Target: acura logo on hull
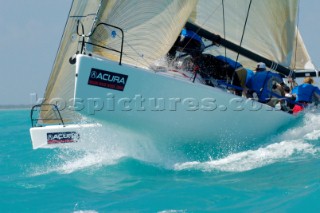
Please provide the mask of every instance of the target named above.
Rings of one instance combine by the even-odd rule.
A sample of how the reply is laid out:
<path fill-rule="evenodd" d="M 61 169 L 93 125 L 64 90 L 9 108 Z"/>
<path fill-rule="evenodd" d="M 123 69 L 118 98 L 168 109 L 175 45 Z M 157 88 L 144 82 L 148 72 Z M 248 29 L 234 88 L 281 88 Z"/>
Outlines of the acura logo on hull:
<path fill-rule="evenodd" d="M 88 84 L 91 85 L 95 86 L 102 87 L 115 90 L 122 91 L 124 90 L 128 77 L 129 76 L 125 75 L 108 71 L 92 68 L 88 81 Z"/>

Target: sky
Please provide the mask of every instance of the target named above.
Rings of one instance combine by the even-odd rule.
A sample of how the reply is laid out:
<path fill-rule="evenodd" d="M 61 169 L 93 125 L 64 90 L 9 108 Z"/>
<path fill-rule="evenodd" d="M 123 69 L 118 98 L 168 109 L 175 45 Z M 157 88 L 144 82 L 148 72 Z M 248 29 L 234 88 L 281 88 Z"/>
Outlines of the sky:
<path fill-rule="evenodd" d="M 56 0 L 52 1 L 42 0 L 16 0 L 8 1 L 0 0 L 1 5 L 0 10 L 0 27 L 1 31 L 0 48 L 0 105 L 13 104 L 31 104 L 35 98 L 34 94 L 37 94 L 38 98 L 43 96 L 53 65 L 70 8 L 72 0 Z M 317 68 L 320 68 L 320 40 L 319 42 L 320 29 L 319 18 L 320 0 L 300 0 L 299 27 L 306 46 L 308 50 L 313 62 Z"/>

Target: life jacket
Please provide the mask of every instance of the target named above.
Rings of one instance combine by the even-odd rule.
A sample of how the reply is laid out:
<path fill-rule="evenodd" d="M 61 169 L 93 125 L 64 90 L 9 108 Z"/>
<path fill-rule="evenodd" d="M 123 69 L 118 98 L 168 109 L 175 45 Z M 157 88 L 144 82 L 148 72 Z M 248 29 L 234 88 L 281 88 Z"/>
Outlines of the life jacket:
<path fill-rule="evenodd" d="M 260 102 L 265 103 L 269 101 L 272 95 L 272 90 L 273 84 L 274 82 L 279 83 L 283 83 L 283 80 L 279 74 L 271 72 L 272 71 L 257 71 L 253 77 L 251 82 L 252 84 L 251 86 L 253 91 L 257 94 Z"/>

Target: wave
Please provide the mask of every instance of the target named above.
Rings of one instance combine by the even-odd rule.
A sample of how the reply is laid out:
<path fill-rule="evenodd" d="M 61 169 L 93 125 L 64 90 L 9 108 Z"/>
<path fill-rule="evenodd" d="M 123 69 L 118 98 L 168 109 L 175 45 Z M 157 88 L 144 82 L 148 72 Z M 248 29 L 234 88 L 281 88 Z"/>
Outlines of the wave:
<path fill-rule="evenodd" d="M 314 141 L 319 139 L 320 137 L 320 113 L 316 113 L 308 112 L 304 114 L 303 113 L 303 118 L 302 122 L 295 127 L 291 129 L 288 130 L 282 134 L 282 139 L 296 139 L 298 138 L 306 140 L 312 140 Z"/>
<path fill-rule="evenodd" d="M 310 156 L 315 157 L 319 157 L 320 151 L 319 145 L 320 133 L 320 114 L 309 112 L 303 115 L 302 123 L 286 131 L 280 135 L 272 139 L 269 145 L 253 150 L 248 150 L 238 153 L 234 153 L 220 159 L 216 159 L 214 160 L 210 159 L 204 162 L 194 161 L 173 164 L 176 171 L 186 170 L 216 171 L 235 172 L 240 172 L 247 171 L 266 166 L 274 163 L 292 160 L 296 158 L 299 159 Z"/>
<path fill-rule="evenodd" d="M 299 141 L 283 141 L 279 143 L 275 143 L 259 149 L 255 150 L 251 150 L 238 153 L 232 154 L 224 158 L 216 160 L 210 160 L 206 162 L 200 162 L 196 161 L 190 162 L 178 163 L 174 165 L 174 170 L 191 170 L 212 171 L 219 170 L 217 171 L 236 172 L 241 172 L 250 170 L 254 169 L 278 162 L 286 160 L 295 154 L 309 154 L 314 155 L 319 151 L 313 145 L 306 143 L 302 141 L 298 140 Z"/>
<path fill-rule="evenodd" d="M 123 128 L 112 126 L 107 126 L 109 127 L 98 128 L 91 132 L 91 139 L 80 145 L 82 146 L 64 146 L 61 148 L 52 150 L 51 156 L 47 156 L 47 161 L 44 165 L 38 166 L 34 166 L 31 176 L 42 175 L 55 172 L 65 174 L 75 172 L 80 170 L 96 168 L 113 165 L 118 163 L 120 159 L 127 158 L 132 158 L 141 161 L 155 162 L 162 158 L 160 153 L 155 147 L 151 139 L 144 135 L 140 135 Z"/>
<path fill-rule="evenodd" d="M 33 167 L 32 176 L 42 175 L 55 172 L 60 173 L 67 174 L 87 169 L 97 169 L 103 167 L 117 164 L 123 158 L 131 158 L 143 162 L 177 171 L 188 170 L 196 170 L 208 172 L 213 171 L 238 172 L 248 171 L 275 163 L 282 162 L 308 156 L 319 157 L 320 119 L 320 114 L 310 113 L 306 113 L 303 117 L 302 122 L 286 131 L 280 135 L 275 134 L 274 138 L 265 145 L 261 145 L 255 149 L 243 150 L 239 152 L 230 153 L 214 159 L 210 157 L 205 158 L 209 160 L 189 160 L 193 158 L 196 159 L 199 153 L 187 153 L 180 150 L 173 150 L 178 148 L 174 146 L 165 148 L 160 141 L 155 141 L 146 135 L 141 135 L 123 128 L 111 126 L 98 129 L 91 133 L 92 139 L 79 147 L 60 149 L 53 152 L 48 158 L 44 165 Z M 206 156 L 210 156 L 209 150 Z M 190 158 L 191 154 L 195 155 Z"/>

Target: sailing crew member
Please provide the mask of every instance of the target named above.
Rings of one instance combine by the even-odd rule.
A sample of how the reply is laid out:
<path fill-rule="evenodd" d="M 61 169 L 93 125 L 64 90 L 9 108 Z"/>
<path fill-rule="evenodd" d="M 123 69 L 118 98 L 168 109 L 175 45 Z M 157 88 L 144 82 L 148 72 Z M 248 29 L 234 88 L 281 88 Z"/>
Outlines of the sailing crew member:
<path fill-rule="evenodd" d="M 220 61 L 224 64 L 228 64 L 228 67 L 224 67 L 226 73 L 227 81 L 231 81 L 231 84 L 235 86 L 234 91 L 235 94 L 239 96 L 243 95 L 245 98 L 247 95 L 247 91 L 252 88 L 251 87 L 251 81 L 252 77 L 254 74 L 252 70 L 244 68 L 241 63 L 238 62 L 230 58 L 220 55 L 215 58 Z"/>
<path fill-rule="evenodd" d="M 168 55 L 169 58 L 172 59 L 176 57 L 176 52 L 178 51 L 186 53 L 194 57 L 200 56 L 205 46 L 203 42 L 201 37 L 196 33 L 192 31 L 185 28 L 181 31 L 181 33 L 175 42 L 172 48 L 169 50 Z"/>
<path fill-rule="evenodd" d="M 315 102 L 317 103 L 320 99 L 320 89 L 316 86 L 312 85 L 314 84 L 314 81 L 312 77 L 305 77 L 302 85 L 297 86 L 292 89 L 292 94 L 296 96 L 296 102 L 300 103 L 298 104 L 296 104 L 293 109 L 293 114 L 296 114 L 304 109 L 310 103 Z"/>
<path fill-rule="evenodd" d="M 286 107 L 285 105 L 286 110 L 284 110 L 291 114 L 293 114 L 293 109 L 295 105 L 296 96 L 291 93 L 291 90 L 289 86 L 288 86 L 284 87 L 284 88 L 286 100 Z"/>
<path fill-rule="evenodd" d="M 244 97 L 251 98 L 252 96 L 253 95 L 249 92 L 252 91 L 252 81 L 254 74 L 254 72 L 248 68 L 240 67 L 235 70 L 235 74 L 233 80 L 233 85 L 240 86 L 242 89 L 242 91 L 238 90 L 235 91 L 235 94 L 241 96 L 241 95 Z"/>
<path fill-rule="evenodd" d="M 256 68 L 256 72 L 252 80 L 252 89 L 256 94 L 258 97 L 258 101 L 262 103 L 265 103 L 273 107 L 280 101 L 277 97 L 281 96 L 285 96 L 284 90 L 283 87 L 285 85 L 284 82 L 282 78 L 279 74 L 269 71 L 266 70 L 266 66 L 264 62 L 259 62 Z"/>

